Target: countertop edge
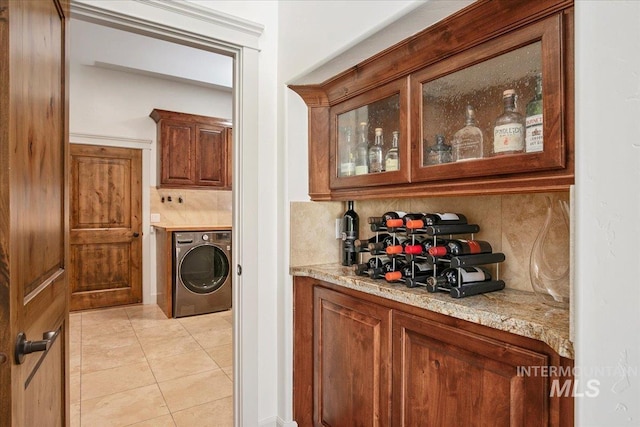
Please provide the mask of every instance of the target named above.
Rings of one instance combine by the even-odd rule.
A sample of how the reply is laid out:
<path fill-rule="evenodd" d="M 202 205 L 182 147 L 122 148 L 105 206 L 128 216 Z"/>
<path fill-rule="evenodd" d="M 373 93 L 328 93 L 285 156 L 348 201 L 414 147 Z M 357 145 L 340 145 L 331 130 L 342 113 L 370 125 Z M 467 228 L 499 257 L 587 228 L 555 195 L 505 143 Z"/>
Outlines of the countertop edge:
<path fill-rule="evenodd" d="M 192 225 L 175 225 L 155 224 L 151 224 L 152 227 L 168 231 L 221 231 L 232 230 L 232 225 L 204 225 L 200 224 Z"/>
<path fill-rule="evenodd" d="M 389 284 L 383 280 L 374 280 L 353 274 L 345 267 L 335 264 L 290 267 L 291 276 L 303 276 L 325 281 L 330 283 L 445 315 L 544 342 L 562 357 L 574 359 L 574 347 L 569 335 L 569 310 L 555 309 L 536 301 L 533 293 L 508 289 L 497 292 L 459 299 L 452 298 L 444 293 L 429 293 L 423 288 L 408 288 L 402 285 Z M 527 300 L 526 304 L 518 301 L 522 299 Z"/>

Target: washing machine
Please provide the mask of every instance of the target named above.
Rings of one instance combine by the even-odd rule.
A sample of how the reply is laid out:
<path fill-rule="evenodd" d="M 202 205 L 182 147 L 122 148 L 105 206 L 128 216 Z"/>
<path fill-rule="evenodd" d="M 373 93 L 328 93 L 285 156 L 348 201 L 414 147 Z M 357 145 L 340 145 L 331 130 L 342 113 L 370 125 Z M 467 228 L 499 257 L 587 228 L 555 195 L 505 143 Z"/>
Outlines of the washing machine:
<path fill-rule="evenodd" d="M 173 232 L 174 262 L 173 311 L 175 317 L 181 317 L 216 312 L 230 309 L 232 305 L 231 245 L 231 230 L 225 231 L 201 231 Z"/>

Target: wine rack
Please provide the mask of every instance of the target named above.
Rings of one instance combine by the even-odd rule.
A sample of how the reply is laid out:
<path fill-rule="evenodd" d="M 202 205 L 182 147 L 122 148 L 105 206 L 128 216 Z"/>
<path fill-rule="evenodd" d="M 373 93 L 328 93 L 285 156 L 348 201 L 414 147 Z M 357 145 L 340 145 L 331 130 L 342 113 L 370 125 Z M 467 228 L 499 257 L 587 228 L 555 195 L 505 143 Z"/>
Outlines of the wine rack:
<path fill-rule="evenodd" d="M 505 261 L 505 255 L 499 252 L 483 253 L 466 255 L 436 256 L 424 253 L 418 254 L 395 253 L 389 254 L 383 249 L 371 250 L 360 247 L 359 254 L 359 266 L 354 269 L 357 274 L 363 274 L 365 267 L 364 256 L 368 253 L 372 259 L 379 260 L 370 262 L 370 267 L 367 271 L 375 270 L 373 274 L 365 274 L 372 278 L 384 280 L 384 271 L 398 271 L 403 266 L 409 266 L 411 273 L 394 282 L 403 282 L 408 288 L 423 287 L 430 293 L 441 292 L 449 293 L 452 298 L 461 298 L 504 289 L 506 283 L 499 278 L 499 264 Z M 470 240 L 474 240 L 474 235 L 481 230 L 479 224 L 458 224 L 452 225 L 446 224 L 432 225 L 417 229 L 408 229 L 404 227 L 390 227 L 372 222 L 371 229 L 374 234 L 372 238 L 374 242 L 381 242 L 380 236 L 390 235 L 394 241 L 410 239 L 410 244 L 417 244 L 419 239 L 433 239 L 433 246 L 437 246 L 438 238 L 454 239 L 454 236 L 470 235 Z M 495 274 L 487 280 L 475 281 L 463 283 L 461 269 L 481 266 L 495 264 Z M 436 279 L 447 268 L 457 269 L 457 285 L 454 286 Z M 427 274 L 417 274 L 415 264 L 429 264 L 432 270 Z"/>

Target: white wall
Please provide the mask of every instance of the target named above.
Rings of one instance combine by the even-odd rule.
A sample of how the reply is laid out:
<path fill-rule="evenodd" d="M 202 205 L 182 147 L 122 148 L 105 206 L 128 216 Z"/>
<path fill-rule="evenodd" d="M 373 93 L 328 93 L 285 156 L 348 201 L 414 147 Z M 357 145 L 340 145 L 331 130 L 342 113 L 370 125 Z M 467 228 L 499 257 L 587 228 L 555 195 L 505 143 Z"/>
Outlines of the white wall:
<path fill-rule="evenodd" d="M 576 220 L 576 365 L 580 372 L 580 387 L 584 392 L 589 380 L 600 381 L 598 397 L 576 397 L 577 410 L 576 426 L 640 426 L 640 273 L 640 259 L 638 245 L 640 235 L 640 66 L 640 2 L 577 0 L 576 5 Z"/>

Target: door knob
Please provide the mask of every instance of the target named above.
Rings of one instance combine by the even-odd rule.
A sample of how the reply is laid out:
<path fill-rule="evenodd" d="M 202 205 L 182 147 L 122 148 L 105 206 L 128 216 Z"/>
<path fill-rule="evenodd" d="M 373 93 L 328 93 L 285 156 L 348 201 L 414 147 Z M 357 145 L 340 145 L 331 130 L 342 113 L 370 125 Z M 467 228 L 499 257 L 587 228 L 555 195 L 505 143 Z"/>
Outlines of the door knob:
<path fill-rule="evenodd" d="M 139 237 L 140 234 L 137 232 L 133 232 L 133 237 L 135 238 Z"/>
<path fill-rule="evenodd" d="M 43 340 L 35 341 L 28 341 L 24 332 L 20 332 L 17 337 L 15 349 L 15 360 L 17 364 L 21 364 L 23 362 L 26 355 L 31 353 L 43 351 L 47 351 L 50 347 L 57 334 L 57 331 L 51 331 L 43 333 Z"/>

